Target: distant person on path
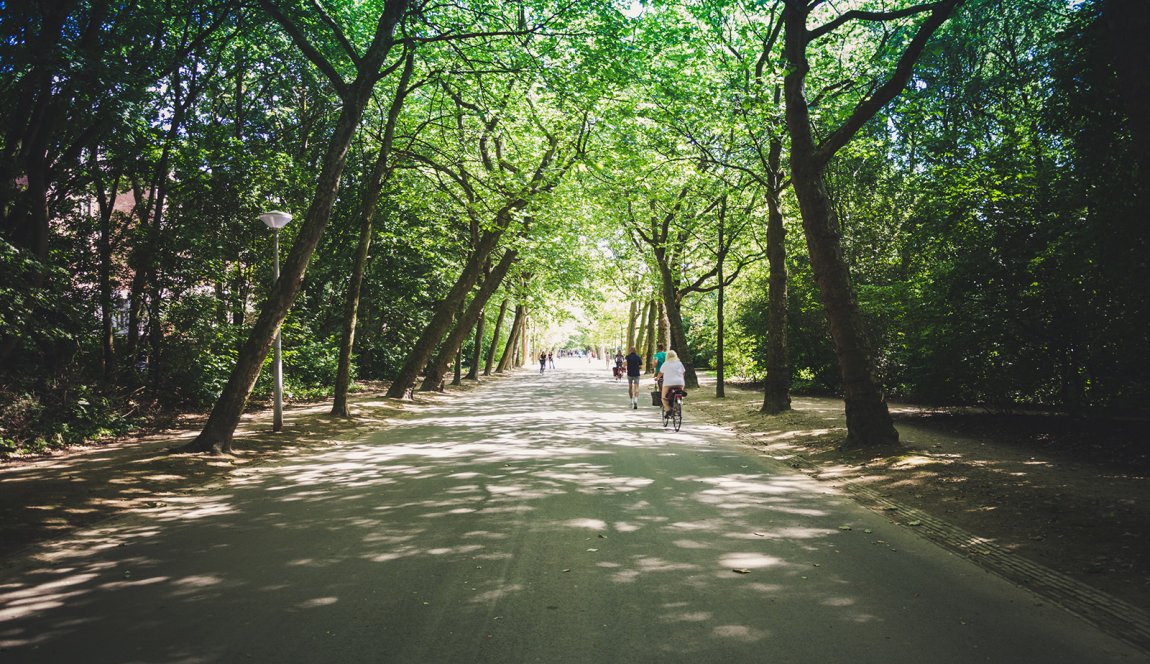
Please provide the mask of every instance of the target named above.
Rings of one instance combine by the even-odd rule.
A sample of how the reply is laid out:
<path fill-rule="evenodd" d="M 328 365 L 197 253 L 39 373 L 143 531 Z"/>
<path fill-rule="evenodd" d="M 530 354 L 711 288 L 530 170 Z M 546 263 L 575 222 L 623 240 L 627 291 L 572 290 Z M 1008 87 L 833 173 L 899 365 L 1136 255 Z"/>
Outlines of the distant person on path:
<path fill-rule="evenodd" d="M 554 357 L 553 352 L 548 351 L 547 357 L 549 368 L 553 369 L 555 368 Z"/>
<path fill-rule="evenodd" d="M 639 385 L 642 368 L 643 359 L 638 353 L 636 348 L 632 347 L 625 359 L 627 367 L 628 387 L 630 402 L 633 409 L 637 409 L 638 405 Z"/>
<path fill-rule="evenodd" d="M 667 395 L 670 388 L 676 387 L 685 388 L 685 367 L 674 350 L 668 350 L 665 355 L 665 359 L 661 365 L 661 369 L 655 377 L 662 380 L 661 394 L 662 408 L 665 413 L 669 407 Z"/>
<path fill-rule="evenodd" d="M 543 374 L 546 368 L 547 358 L 547 352 L 541 352 L 539 357 L 540 369 L 540 374 Z"/>

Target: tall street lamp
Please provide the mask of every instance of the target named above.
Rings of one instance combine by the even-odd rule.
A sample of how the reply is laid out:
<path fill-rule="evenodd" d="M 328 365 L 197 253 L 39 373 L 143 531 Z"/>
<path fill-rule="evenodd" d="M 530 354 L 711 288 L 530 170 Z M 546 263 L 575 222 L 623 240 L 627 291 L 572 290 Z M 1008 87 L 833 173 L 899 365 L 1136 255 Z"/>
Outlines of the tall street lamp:
<path fill-rule="evenodd" d="M 278 331 L 274 340 L 274 408 L 273 431 L 278 432 L 282 431 L 283 421 L 283 408 L 282 395 L 283 391 L 282 370 L 281 339 L 280 333 Z M 293 218 L 290 213 L 279 211 L 271 211 L 260 214 L 259 217 L 268 227 L 274 231 L 274 260 L 273 287 L 280 277 L 279 257 L 279 231 Z"/>

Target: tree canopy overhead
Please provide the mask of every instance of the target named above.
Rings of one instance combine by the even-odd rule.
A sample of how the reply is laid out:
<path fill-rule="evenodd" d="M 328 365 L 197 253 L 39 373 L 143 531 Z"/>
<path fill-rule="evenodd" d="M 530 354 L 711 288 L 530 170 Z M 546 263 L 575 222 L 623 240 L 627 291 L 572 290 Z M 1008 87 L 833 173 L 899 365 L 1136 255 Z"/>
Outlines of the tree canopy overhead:
<path fill-rule="evenodd" d="M 898 440 L 884 406 L 887 397 L 1092 412 L 1144 411 L 1150 365 L 1147 235 L 1145 40 L 1132 36 L 1150 9 L 1130 0 L 883 0 L 522 0 L 503 2 L 290 0 L 118 3 L 0 3 L 0 446 L 9 451 L 89 438 L 130 427 L 139 415 L 175 408 L 213 408 L 196 449 L 226 450 L 240 412 L 272 389 L 265 367 L 273 338 L 282 335 L 289 396 L 345 395 L 356 381 L 387 380 L 395 398 L 451 380 L 456 357 L 474 379 L 562 345 L 613 352 L 618 345 L 670 345 L 691 365 L 766 383 L 765 412 L 786 410 L 791 389 L 839 393 L 846 399 L 851 442 L 868 446 Z M 275 207 L 296 215 L 282 233 L 282 277 L 271 284 L 271 241 L 257 214 Z"/>

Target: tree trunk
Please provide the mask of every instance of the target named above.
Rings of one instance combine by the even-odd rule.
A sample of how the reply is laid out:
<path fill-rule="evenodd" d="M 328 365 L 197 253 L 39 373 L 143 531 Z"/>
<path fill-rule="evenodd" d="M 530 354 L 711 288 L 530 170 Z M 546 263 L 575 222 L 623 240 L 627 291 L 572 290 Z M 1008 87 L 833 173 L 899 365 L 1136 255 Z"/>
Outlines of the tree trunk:
<path fill-rule="evenodd" d="M 648 374 L 654 374 L 654 356 L 656 345 L 656 319 L 660 312 L 661 307 L 657 307 L 655 299 L 649 302 L 646 325 L 647 332 L 646 346 L 644 352 L 644 372 Z"/>
<path fill-rule="evenodd" d="M 308 264 L 329 221 L 349 149 L 380 72 L 393 43 L 394 29 L 407 8 L 408 0 L 388 0 L 372 46 L 360 61 L 355 81 L 346 89 L 339 117 L 327 148 L 313 198 L 295 241 L 283 265 L 281 273 L 242 348 L 236 364 L 202 431 L 184 450 L 206 452 L 230 452 L 233 435 L 267 354 L 301 288 Z"/>
<path fill-rule="evenodd" d="M 628 322 L 623 352 L 626 354 L 635 344 L 636 326 L 636 321 L 638 314 L 638 304 L 636 300 L 631 300 L 629 304 Z"/>
<path fill-rule="evenodd" d="M 687 342 L 676 290 L 670 268 L 666 263 L 665 256 L 661 250 L 656 250 L 656 257 L 662 281 L 663 299 L 664 308 L 668 325 L 668 334 L 670 345 L 669 350 L 675 350 L 685 369 L 685 386 L 691 388 L 698 388 L 698 380 L 693 363 L 693 359 Z"/>
<path fill-rule="evenodd" d="M 483 341 L 485 332 L 486 314 L 486 304 L 480 313 L 475 325 L 474 344 L 473 351 L 468 372 L 466 378 L 470 380 L 478 380 L 479 376 L 479 367 L 483 358 Z"/>
<path fill-rule="evenodd" d="M 767 376 L 763 405 L 761 411 L 767 414 L 777 414 L 791 409 L 790 387 L 791 383 L 791 371 L 789 363 L 787 296 L 788 279 L 786 263 L 785 230 L 779 202 L 779 194 L 776 190 L 767 192 L 768 212 L 767 249 L 769 268 L 768 303 Z M 772 141 L 772 155 L 776 155 L 775 148 L 776 141 Z"/>
<path fill-rule="evenodd" d="M 644 302 L 636 319 L 636 328 L 637 332 L 634 346 L 637 352 L 642 353 L 646 346 L 647 332 L 648 302 Z"/>
<path fill-rule="evenodd" d="M 466 309 L 459 318 L 454 328 L 443 343 L 439 353 L 432 362 L 420 389 L 422 391 L 429 391 L 437 389 L 443 378 L 443 372 L 450 358 L 457 355 L 467 335 L 475 326 L 488 300 L 498 289 L 517 256 L 517 250 L 507 249 L 500 261 L 485 280 Z"/>
<path fill-rule="evenodd" d="M 420 370 L 425 368 L 451 323 L 452 318 L 482 273 L 482 267 L 496 247 L 500 237 L 512 220 L 514 211 L 527 203 L 520 199 L 509 203 L 497 213 L 495 226 L 484 234 L 449 293 L 440 304 L 409 354 L 407 360 L 393 381 L 387 393 L 389 398 L 404 398 L 409 390 L 415 385 Z"/>
<path fill-rule="evenodd" d="M 502 373 L 511 368 L 518 345 L 519 336 L 522 334 L 522 330 L 525 314 L 525 307 L 521 304 L 517 304 L 515 310 L 515 314 L 513 318 L 512 328 L 496 371 L 498 373 Z"/>
<path fill-rule="evenodd" d="M 495 354 L 499 345 L 499 338 L 508 306 L 508 300 L 505 296 L 501 303 L 493 331 L 493 337 L 489 348 L 487 354 L 483 375 L 490 376 L 493 369 Z"/>
<path fill-rule="evenodd" d="M 725 253 L 720 252 L 717 269 L 718 284 L 716 322 L 717 327 L 716 370 L 716 398 L 725 398 L 724 334 L 724 300 L 725 296 L 724 267 Z M 721 212 L 719 217 L 718 234 L 718 246 L 720 250 L 724 247 L 725 215 Z M 724 210 L 726 199 L 724 196 Z"/>
<path fill-rule="evenodd" d="M 372 239 L 374 210 L 378 197 L 378 187 L 374 196 L 370 192 L 373 187 L 369 186 L 361 212 L 361 225 L 359 241 L 344 303 L 343 324 L 331 415 L 338 417 L 351 417 L 348 405 L 348 393 L 351 381 L 351 365 L 362 285 Z"/>
<path fill-rule="evenodd" d="M 798 200 L 813 272 L 818 285 L 842 375 L 849 445 L 870 447 L 898 443 L 898 434 L 874 375 L 873 359 L 845 259 L 842 254 L 839 224 L 825 185 L 825 168 L 837 150 L 846 145 L 865 123 L 906 86 L 913 72 L 913 66 L 931 36 L 962 0 L 943 0 L 929 7 L 929 15 L 919 26 L 907 45 L 890 77 L 858 102 L 848 118 L 817 146 L 803 85 L 810 68 L 806 52 L 808 41 L 812 36 L 805 25 L 811 6 L 806 3 L 788 2 L 783 4 L 784 49 L 788 69 L 784 79 L 785 113 L 791 148 L 792 185 Z"/>
<path fill-rule="evenodd" d="M 339 417 L 350 417 L 348 405 L 348 393 L 351 381 L 351 365 L 362 285 L 372 239 L 374 218 L 383 187 L 390 175 L 388 164 L 399 114 L 406 96 L 414 65 L 414 51 L 410 51 L 405 60 L 405 66 L 398 83 L 385 126 L 382 144 L 364 190 L 360 208 L 361 224 L 359 241 L 344 306 L 343 327 L 331 415 Z"/>

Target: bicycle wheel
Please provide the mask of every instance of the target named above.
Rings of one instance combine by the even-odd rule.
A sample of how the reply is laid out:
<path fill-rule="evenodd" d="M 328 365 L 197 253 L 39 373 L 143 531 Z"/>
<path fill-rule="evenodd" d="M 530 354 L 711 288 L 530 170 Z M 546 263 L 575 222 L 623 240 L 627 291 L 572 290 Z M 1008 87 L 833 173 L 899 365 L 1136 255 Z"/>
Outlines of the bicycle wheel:
<path fill-rule="evenodd" d="M 671 411 L 671 417 L 674 427 L 674 429 L 677 433 L 680 429 L 682 421 L 682 405 L 681 398 L 677 398 Z"/>
<path fill-rule="evenodd" d="M 662 422 L 665 429 L 671 421 L 671 415 L 672 409 L 662 410 Z"/>

